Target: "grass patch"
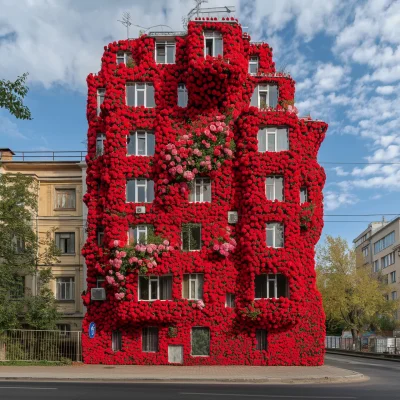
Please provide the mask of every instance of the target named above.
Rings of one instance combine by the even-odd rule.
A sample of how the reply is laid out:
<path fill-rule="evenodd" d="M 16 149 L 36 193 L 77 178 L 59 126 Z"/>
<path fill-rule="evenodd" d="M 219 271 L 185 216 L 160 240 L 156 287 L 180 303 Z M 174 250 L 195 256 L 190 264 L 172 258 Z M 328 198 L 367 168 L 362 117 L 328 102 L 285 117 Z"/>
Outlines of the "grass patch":
<path fill-rule="evenodd" d="M 0 366 L 60 366 L 71 365 L 72 361 L 68 359 L 64 359 L 66 360 L 58 361 L 48 361 L 44 360 L 40 361 L 0 361 Z"/>

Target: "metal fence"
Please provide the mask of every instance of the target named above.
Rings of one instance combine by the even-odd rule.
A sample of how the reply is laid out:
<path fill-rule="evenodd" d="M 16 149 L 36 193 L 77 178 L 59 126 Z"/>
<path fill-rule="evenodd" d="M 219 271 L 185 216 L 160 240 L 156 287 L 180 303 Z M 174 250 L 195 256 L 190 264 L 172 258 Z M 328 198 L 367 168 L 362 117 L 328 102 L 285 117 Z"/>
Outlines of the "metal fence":
<path fill-rule="evenodd" d="M 72 161 L 77 162 L 84 161 L 87 153 L 86 151 L 77 150 L 75 151 L 15 151 L 13 157 L 13 161 L 34 161 L 38 162 L 51 161 Z"/>
<path fill-rule="evenodd" d="M 337 336 L 327 336 L 325 339 L 325 345 L 326 349 L 332 349 L 352 351 L 357 351 L 369 353 L 377 353 L 396 354 L 400 354 L 400 338 L 386 337 L 382 338 L 374 337 L 363 337 L 358 340 L 353 341 L 353 338 L 345 338 Z"/>
<path fill-rule="evenodd" d="M 0 361 L 69 361 L 82 361 L 81 331 L 66 331 L 56 330 L 52 331 L 34 330 L 8 330 L 0 334 Z"/>

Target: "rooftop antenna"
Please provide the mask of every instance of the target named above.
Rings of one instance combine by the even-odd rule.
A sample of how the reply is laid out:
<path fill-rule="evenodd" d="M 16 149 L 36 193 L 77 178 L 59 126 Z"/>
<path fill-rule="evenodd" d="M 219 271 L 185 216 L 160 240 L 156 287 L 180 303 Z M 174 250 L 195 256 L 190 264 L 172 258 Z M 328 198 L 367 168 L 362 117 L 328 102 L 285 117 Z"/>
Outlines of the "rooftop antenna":
<path fill-rule="evenodd" d="M 119 22 L 126 27 L 127 31 L 127 39 L 129 39 L 129 27 L 132 25 L 131 20 L 131 16 L 129 12 L 124 12 L 122 18 L 122 20 L 118 20 L 118 22 Z"/>
<path fill-rule="evenodd" d="M 191 9 L 187 15 L 187 16 L 182 18 L 183 27 L 186 29 L 189 21 L 191 17 L 196 14 L 196 17 L 199 17 L 200 10 L 201 8 L 201 4 L 206 3 L 208 3 L 208 0 L 194 0 L 196 4 L 194 8 Z"/>

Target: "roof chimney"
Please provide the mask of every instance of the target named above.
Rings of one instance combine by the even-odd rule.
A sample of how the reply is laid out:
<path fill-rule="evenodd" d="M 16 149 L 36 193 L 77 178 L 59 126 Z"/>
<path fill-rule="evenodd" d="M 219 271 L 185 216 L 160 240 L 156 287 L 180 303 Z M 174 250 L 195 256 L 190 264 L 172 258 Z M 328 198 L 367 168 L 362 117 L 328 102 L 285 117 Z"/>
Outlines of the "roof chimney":
<path fill-rule="evenodd" d="M 15 155 L 15 154 L 11 149 L 7 148 L 0 148 L 0 161 L 12 161 L 13 159 L 13 155 Z"/>

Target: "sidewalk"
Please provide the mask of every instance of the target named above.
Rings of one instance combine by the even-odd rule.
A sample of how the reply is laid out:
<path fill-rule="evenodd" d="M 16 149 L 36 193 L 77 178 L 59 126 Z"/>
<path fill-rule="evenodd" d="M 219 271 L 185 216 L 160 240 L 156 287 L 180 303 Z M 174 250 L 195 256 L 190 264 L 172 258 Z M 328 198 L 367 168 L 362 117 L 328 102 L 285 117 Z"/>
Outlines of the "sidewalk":
<path fill-rule="evenodd" d="M 121 382 L 138 382 L 149 381 L 166 383 L 171 382 L 199 383 L 204 382 L 242 382 L 255 383 L 332 383 L 359 382 L 369 379 L 361 374 L 356 372 L 331 366 L 309 367 L 266 367 L 244 366 L 125 366 L 90 365 L 82 365 L 68 366 L 22 366 L 0 366 L 0 381 L 9 380 L 16 380 L 25 381 L 29 380 L 46 381 L 94 381 Z"/>

